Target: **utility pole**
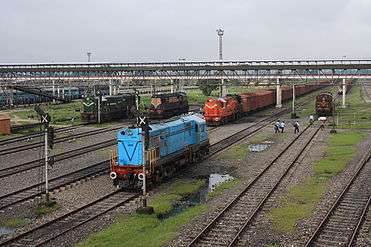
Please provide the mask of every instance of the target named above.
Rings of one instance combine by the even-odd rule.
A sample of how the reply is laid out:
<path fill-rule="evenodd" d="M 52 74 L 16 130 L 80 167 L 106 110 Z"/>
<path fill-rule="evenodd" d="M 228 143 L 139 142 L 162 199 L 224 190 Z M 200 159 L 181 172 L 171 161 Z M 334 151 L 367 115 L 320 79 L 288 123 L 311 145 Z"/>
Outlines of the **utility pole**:
<path fill-rule="evenodd" d="M 88 62 L 91 62 L 91 57 L 92 53 L 91 52 L 87 52 L 88 60 Z"/>
<path fill-rule="evenodd" d="M 97 119 L 99 125 L 101 122 L 101 96 L 99 92 L 98 91 L 98 96 L 97 109 L 98 107 L 97 112 Z"/>
<path fill-rule="evenodd" d="M 48 204 L 49 200 L 49 196 L 48 181 L 48 158 L 49 160 L 48 153 L 48 127 L 45 126 L 45 140 L 44 138 L 45 144 L 44 152 L 45 172 L 45 187 L 46 201 Z"/>
<path fill-rule="evenodd" d="M 224 30 L 221 28 L 217 29 L 216 31 L 219 38 L 219 60 L 222 61 L 223 59 L 223 53 L 222 49 L 223 41 L 222 39 L 224 34 Z M 226 90 L 224 83 L 224 79 L 221 79 L 220 94 L 221 97 L 225 95 L 227 93 Z"/>

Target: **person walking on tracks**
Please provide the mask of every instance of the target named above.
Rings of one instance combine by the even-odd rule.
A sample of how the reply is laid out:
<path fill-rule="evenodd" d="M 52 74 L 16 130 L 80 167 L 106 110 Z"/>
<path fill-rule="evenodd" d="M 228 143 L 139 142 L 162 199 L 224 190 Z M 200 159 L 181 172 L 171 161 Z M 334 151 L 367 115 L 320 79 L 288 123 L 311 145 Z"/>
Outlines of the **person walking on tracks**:
<path fill-rule="evenodd" d="M 280 127 L 281 133 L 284 133 L 285 126 L 285 122 L 283 120 L 280 124 Z"/>
<path fill-rule="evenodd" d="M 312 115 L 310 115 L 309 118 L 310 125 L 312 125 L 314 122 L 314 116 Z"/>
<path fill-rule="evenodd" d="M 278 121 L 277 121 L 274 126 L 274 129 L 275 133 L 279 133 L 280 122 Z"/>
<path fill-rule="evenodd" d="M 320 129 L 323 130 L 324 130 L 326 121 L 328 119 L 325 117 L 319 117 L 318 119 L 320 122 Z"/>
<path fill-rule="evenodd" d="M 294 134 L 299 133 L 299 126 L 300 126 L 298 122 L 299 121 L 295 121 L 294 125 L 293 123 L 294 129 L 294 133 L 296 133 Z"/>

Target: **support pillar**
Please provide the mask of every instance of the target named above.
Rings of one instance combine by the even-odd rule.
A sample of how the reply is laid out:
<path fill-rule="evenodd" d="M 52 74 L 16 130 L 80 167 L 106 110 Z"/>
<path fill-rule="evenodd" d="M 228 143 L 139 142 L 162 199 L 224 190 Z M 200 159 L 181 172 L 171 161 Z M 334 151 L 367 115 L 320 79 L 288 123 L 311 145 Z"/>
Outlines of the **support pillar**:
<path fill-rule="evenodd" d="M 293 84 L 292 87 L 292 111 L 291 116 L 292 118 L 296 118 L 297 116 L 296 117 L 295 106 L 295 101 L 296 97 L 295 88 L 295 84 Z"/>
<path fill-rule="evenodd" d="M 113 86 L 111 80 L 109 83 L 109 95 L 112 96 L 113 94 Z"/>
<path fill-rule="evenodd" d="M 174 81 L 175 80 L 171 79 L 171 88 L 170 89 L 171 93 L 174 93 L 176 90 L 176 84 L 175 86 Z"/>
<path fill-rule="evenodd" d="M 220 97 L 222 97 L 228 94 L 227 88 L 224 82 L 224 79 L 221 79 L 220 92 Z"/>
<path fill-rule="evenodd" d="M 53 97 L 55 97 L 55 82 L 53 79 L 52 84 L 52 93 Z M 53 98 L 53 102 L 55 105 L 55 101 L 56 102 L 54 98 Z"/>
<path fill-rule="evenodd" d="M 281 108 L 282 106 L 282 95 L 280 83 L 280 79 L 278 78 L 277 77 L 276 88 L 276 108 Z"/>
<path fill-rule="evenodd" d="M 60 89 L 58 85 L 57 90 L 57 97 L 60 98 Z"/>
<path fill-rule="evenodd" d="M 8 90 L 10 90 L 9 95 L 9 105 L 12 107 L 14 104 L 14 91 L 11 87 L 11 89 Z"/>
<path fill-rule="evenodd" d="M 151 83 L 151 93 L 152 95 L 156 94 L 156 85 Z"/>
<path fill-rule="evenodd" d="M 346 106 L 346 100 L 345 102 L 346 98 L 346 81 L 347 80 L 343 79 L 342 86 L 342 108 L 345 108 Z"/>

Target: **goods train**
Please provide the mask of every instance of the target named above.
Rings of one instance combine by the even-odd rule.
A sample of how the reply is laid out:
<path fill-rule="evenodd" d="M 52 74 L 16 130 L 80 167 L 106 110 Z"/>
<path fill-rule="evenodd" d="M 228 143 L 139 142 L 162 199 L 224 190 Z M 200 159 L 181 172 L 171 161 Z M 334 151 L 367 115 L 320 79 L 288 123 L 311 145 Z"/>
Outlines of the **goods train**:
<path fill-rule="evenodd" d="M 107 122 L 116 119 L 129 118 L 133 118 L 136 110 L 136 94 L 122 94 L 124 95 L 112 96 L 102 96 L 100 104 L 101 122 Z M 88 96 L 83 99 L 82 103 L 81 120 L 87 123 L 96 123 L 98 120 L 98 97 L 92 96 Z"/>
<path fill-rule="evenodd" d="M 228 95 L 224 97 L 217 99 L 213 99 L 211 98 L 207 99 L 204 105 L 204 113 L 205 119 L 208 125 L 219 125 L 239 118 L 242 116 L 254 111 L 262 109 L 268 106 L 274 105 L 276 102 L 276 92 L 275 88 L 270 90 L 263 90 L 252 93 L 243 93 L 236 95 Z M 313 91 L 326 86 L 323 84 L 316 84 L 314 85 L 299 85 L 295 87 L 295 91 L 296 97 Z M 281 87 L 282 97 L 282 102 L 286 101 L 292 98 L 292 87 Z"/>
<path fill-rule="evenodd" d="M 189 107 L 186 93 L 179 92 L 175 92 L 177 93 L 156 94 L 151 97 L 151 102 L 148 113 L 151 119 L 164 119 L 168 118 L 185 113 L 188 113 Z"/>
<path fill-rule="evenodd" d="M 130 189 L 137 188 L 141 185 L 141 180 L 143 176 L 143 164 L 145 159 L 146 165 L 146 180 L 155 183 L 160 183 L 164 177 L 168 177 L 186 165 L 202 160 L 209 153 L 209 141 L 206 123 L 202 115 L 196 114 L 187 115 L 165 122 L 149 125 L 150 128 L 147 139 L 140 128 L 134 127 L 125 128 L 119 131 L 117 135 L 117 154 L 113 156 L 111 163 L 111 171 L 110 176 L 115 187 Z M 148 146 L 146 150 L 143 146 L 144 139 Z"/>
<path fill-rule="evenodd" d="M 315 106 L 316 114 L 319 116 L 328 116 L 332 115 L 332 114 L 335 109 L 334 99 L 331 93 L 322 93 L 317 96 L 316 95 Z"/>

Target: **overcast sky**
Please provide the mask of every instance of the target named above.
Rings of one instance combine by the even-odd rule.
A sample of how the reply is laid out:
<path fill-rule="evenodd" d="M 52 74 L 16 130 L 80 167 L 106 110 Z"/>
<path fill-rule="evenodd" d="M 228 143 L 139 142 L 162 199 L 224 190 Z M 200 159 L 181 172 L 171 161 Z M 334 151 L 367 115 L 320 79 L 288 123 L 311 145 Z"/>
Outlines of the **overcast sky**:
<path fill-rule="evenodd" d="M 371 58 L 371 0 L 187 0 L 14 0 L 2 0 L 0 19 L 0 63 L 43 62 L 78 62 L 87 61 L 86 51 L 91 51 L 93 62 L 138 62 L 175 61 L 181 58 L 195 61 L 218 60 L 218 47 L 216 30 L 219 26 L 225 29 L 224 42 L 224 60 L 312 58 Z"/>

